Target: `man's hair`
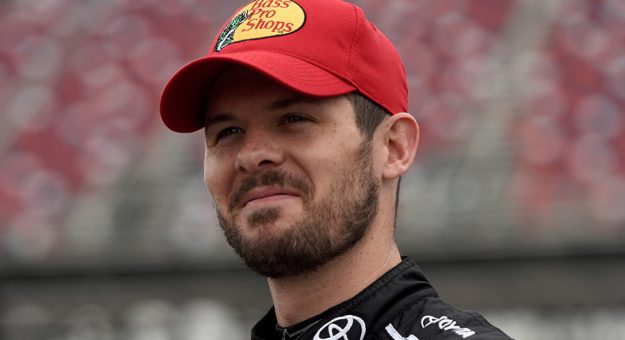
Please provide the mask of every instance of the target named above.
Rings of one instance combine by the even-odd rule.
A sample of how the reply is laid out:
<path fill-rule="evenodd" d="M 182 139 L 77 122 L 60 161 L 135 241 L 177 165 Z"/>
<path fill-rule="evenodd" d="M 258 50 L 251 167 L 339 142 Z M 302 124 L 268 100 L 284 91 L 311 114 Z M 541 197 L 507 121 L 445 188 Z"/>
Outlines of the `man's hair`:
<path fill-rule="evenodd" d="M 390 115 L 388 112 L 376 103 L 358 92 L 352 92 L 347 95 L 347 97 L 350 101 L 353 107 L 355 113 L 356 125 L 369 141 L 371 139 L 377 126 L 386 118 Z"/>
<path fill-rule="evenodd" d="M 356 126 L 359 128 L 366 138 L 366 142 L 370 142 L 377 127 L 382 121 L 390 115 L 390 113 L 368 98 L 358 92 L 352 92 L 347 95 L 347 97 L 352 104 L 355 115 Z M 397 219 L 399 196 L 401 177 L 398 180 L 395 201 L 395 224 Z"/>

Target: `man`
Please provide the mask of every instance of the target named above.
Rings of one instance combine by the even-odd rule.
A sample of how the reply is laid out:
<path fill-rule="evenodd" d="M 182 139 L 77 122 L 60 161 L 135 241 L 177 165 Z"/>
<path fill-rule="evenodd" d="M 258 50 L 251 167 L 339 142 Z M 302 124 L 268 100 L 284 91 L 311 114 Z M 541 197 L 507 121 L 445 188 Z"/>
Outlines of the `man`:
<path fill-rule="evenodd" d="M 185 66 L 172 77 L 161 96 L 161 115 L 166 125 L 176 132 L 191 132 L 204 128 L 206 147 L 204 167 L 205 183 L 214 200 L 221 226 L 229 243 L 250 268 L 267 277 L 274 306 L 252 330 L 252 339 L 510 339 L 477 314 L 459 311 L 442 302 L 411 258 L 402 258 L 394 240 L 395 217 L 399 180 L 414 160 L 420 131 L 415 120 L 407 111 L 407 82 L 401 59 L 391 42 L 366 19 L 362 10 L 352 4 L 338 0 L 257 0 L 238 10 L 224 26 L 214 41 L 208 55 Z"/>

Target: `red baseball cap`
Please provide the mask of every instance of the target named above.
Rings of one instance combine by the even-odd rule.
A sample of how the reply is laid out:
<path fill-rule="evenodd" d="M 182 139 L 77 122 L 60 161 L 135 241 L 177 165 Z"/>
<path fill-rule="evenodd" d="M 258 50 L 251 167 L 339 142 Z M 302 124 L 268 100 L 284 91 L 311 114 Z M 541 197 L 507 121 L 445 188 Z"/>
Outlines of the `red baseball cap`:
<path fill-rule="evenodd" d="M 316 97 L 334 96 L 357 91 L 378 104 L 391 114 L 407 111 L 407 83 L 404 67 L 398 52 L 386 36 L 367 20 L 362 9 L 350 3 L 339 0 L 256 0 L 238 10 L 223 27 L 213 42 L 208 55 L 189 63 L 176 72 L 166 85 L 161 96 L 160 109 L 162 120 L 169 129 L 178 132 L 194 132 L 204 127 L 207 94 L 215 77 L 224 66 L 234 63 L 246 66 L 258 71 L 299 93 Z"/>

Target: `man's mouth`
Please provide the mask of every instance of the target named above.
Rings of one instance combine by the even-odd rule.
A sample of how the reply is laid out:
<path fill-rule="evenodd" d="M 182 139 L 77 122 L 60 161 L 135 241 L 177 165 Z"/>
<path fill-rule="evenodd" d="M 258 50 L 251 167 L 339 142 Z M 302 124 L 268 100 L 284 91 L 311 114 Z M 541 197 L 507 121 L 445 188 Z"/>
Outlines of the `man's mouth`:
<path fill-rule="evenodd" d="M 296 198 L 300 198 L 305 200 L 309 199 L 311 190 L 309 185 L 303 180 L 298 178 L 276 170 L 270 170 L 265 173 L 244 178 L 234 192 L 229 201 L 228 207 L 230 211 L 235 211 L 243 208 L 251 204 L 255 205 L 267 203 L 280 204 L 282 200 L 286 200 Z"/>
<path fill-rule="evenodd" d="M 286 198 L 300 197 L 300 194 L 294 190 L 284 188 L 270 187 L 262 187 L 250 190 L 247 194 L 244 195 L 241 202 L 243 207 L 253 204 L 264 202 L 268 202 L 275 201 Z"/>

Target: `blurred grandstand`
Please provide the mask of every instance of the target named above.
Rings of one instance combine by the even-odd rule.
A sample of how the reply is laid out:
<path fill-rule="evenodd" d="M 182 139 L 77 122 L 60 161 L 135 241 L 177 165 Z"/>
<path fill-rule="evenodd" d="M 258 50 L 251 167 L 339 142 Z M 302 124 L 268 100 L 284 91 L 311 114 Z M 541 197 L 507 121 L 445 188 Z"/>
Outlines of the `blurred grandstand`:
<path fill-rule="evenodd" d="M 218 28 L 241 0 L 225 3 L 212 0 L 0 0 L 0 338 L 9 340 L 48 339 L 245 339 L 249 325 L 270 303 L 261 278 L 246 273 L 224 243 L 201 175 L 202 135 L 177 135 L 165 130 L 158 115 L 159 94 L 166 80 L 181 65 L 204 54 Z M 625 69 L 625 3 L 621 0 L 355 0 L 396 44 L 405 61 L 410 87 L 410 109 L 422 126 L 423 135 L 417 163 L 403 180 L 398 233 L 403 252 L 417 258 L 445 298 L 461 306 L 481 310 L 516 339 L 625 339 Z"/>

